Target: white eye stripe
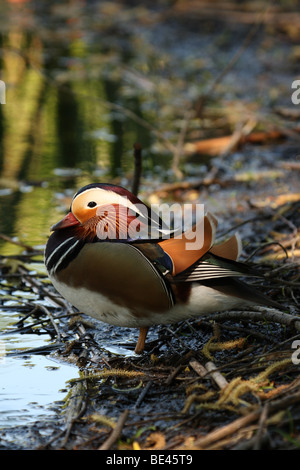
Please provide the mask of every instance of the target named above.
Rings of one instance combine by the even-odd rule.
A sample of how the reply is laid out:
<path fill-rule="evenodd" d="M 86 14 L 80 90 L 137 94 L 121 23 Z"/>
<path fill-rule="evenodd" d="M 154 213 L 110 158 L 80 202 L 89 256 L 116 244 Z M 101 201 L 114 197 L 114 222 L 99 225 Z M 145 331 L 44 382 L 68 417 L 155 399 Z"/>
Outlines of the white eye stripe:
<path fill-rule="evenodd" d="M 82 194 L 86 198 L 89 193 L 94 194 L 90 198 L 87 203 L 95 201 L 100 208 L 103 205 L 108 205 L 117 204 L 122 205 L 128 208 L 133 210 L 140 215 L 145 215 L 145 211 L 143 212 L 139 209 L 139 205 L 143 206 L 141 203 L 137 205 L 133 203 L 126 197 L 109 190 L 105 189 L 97 188 L 91 188 L 84 191 L 78 195 L 79 198 Z M 76 197 L 72 200 L 75 201 Z"/>

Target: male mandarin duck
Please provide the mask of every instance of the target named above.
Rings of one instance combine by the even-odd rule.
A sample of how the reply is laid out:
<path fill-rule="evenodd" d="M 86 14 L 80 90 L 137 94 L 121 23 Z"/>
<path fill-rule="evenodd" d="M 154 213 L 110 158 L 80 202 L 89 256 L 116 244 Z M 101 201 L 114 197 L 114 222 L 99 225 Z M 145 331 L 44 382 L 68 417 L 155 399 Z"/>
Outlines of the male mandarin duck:
<path fill-rule="evenodd" d="M 154 219 L 149 208 L 139 199 L 124 188 L 109 184 L 89 184 L 78 191 L 73 198 L 70 211 L 61 221 L 54 225 L 45 249 L 45 262 L 50 279 L 57 291 L 80 311 L 111 325 L 140 328 L 139 336 L 135 350 L 136 354 L 143 352 L 148 329 L 151 325 L 168 324 L 209 313 L 227 310 L 248 305 L 274 305 L 275 303 L 241 281 L 234 278 L 238 276 L 257 275 L 248 265 L 237 261 L 241 250 L 241 244 L 237 233 L 222 244 L 214 244 L 217 221 L 209 212 L 191 230 L 196 234 L 203 230 L 202 243 L 193 249 L 186 244 L 191 238 L 191 232 L 187 231 L 181 236 L 167 230 L 159 217 Z M 156 227 L 156 237 L 152 239 L 148 229 L 150 225 Z"/>

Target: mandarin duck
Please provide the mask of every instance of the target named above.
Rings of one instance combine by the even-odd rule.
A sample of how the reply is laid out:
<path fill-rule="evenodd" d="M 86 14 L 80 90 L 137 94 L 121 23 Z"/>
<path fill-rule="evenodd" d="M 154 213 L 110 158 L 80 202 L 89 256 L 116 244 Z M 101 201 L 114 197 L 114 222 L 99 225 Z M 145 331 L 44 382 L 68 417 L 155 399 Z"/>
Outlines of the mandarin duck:
<path fill-rule="evenodd" d="M 109 184 L 98 183 L 84 186 L 73 197 L 69 213 L 59 222 L 51 227 L 52 233 L 48 240 L 45 251 L 45 264 L 52 283 L 58 292 L 80 311 L 106 323 L 118 326 L 139 328 L 139 335 L 135 350 L 138 354 L 143 352 L 148 329 L 153 325 L 173 323 L 206 314 L 251 305 L 275 305 L 272 301 L 235 277 L 240 276 L 258 276 L 247 264 L 237 261 L 241 250 L 241 243 L 237 233 L 221 244 L 214 244 L 217 221 L 212 214 L 206 213 L 196 225 L 179 236 L 168 229 L 159 217 L 154 217 L 149 207 L 125 188 Z M 191 238 L 191 230 L 195 233 L 203 231 L 202 242 L 199 246 L 187 248 L 187 243 Z M 149 226 L 154 227 L 155 234 L 149 232 Z"/>

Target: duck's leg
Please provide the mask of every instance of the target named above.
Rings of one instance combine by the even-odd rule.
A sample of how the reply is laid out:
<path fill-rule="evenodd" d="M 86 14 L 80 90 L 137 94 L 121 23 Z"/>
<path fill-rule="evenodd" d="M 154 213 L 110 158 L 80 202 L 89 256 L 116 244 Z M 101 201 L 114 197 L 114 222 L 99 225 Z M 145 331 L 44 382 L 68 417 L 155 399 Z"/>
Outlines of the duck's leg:
<path fill-rule="evenodd" d="M 135 349 L 135 353 L 137 354 L 141 354 L 144 350 L 145 342 L 146 338 L 149 328 L 147 327 L 142 327 L 140 328 L 139 329 L 139 335 L 137 343 Z"/>

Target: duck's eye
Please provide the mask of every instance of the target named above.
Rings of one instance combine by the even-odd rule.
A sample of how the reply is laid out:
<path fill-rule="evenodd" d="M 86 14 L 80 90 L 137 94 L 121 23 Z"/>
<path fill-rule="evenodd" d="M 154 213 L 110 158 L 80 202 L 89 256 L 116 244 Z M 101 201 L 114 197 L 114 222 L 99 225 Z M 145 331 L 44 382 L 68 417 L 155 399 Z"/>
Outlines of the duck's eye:
<path fill-rule="evenodd" d="M 98 204 L 94 201 L 92 201 L 87 204 L 89 208 L 92 208 L 96 206 Z"/>

